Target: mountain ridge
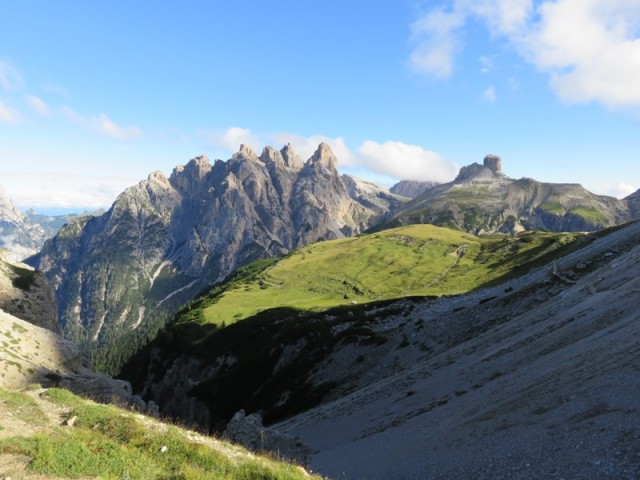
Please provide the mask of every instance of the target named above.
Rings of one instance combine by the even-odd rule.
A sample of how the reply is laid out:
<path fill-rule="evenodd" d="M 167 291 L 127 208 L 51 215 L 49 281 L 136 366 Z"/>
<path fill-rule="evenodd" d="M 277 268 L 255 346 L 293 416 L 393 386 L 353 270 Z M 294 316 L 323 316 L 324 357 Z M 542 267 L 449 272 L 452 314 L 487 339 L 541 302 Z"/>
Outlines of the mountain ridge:
<path fill-rule="evenodd" d="M 158 171 L 120 194 L 110 209 L 102 216 L 71 223 L 61 230 L 29 263 L 45 273 L 56 290 L 61 327 L 66 337 L 89 346 L 97 342 L 108 345 L 125 334 L 131 334 L 133 344 L 145 343 L 180 305 L 190 299 L 205 286 L 220 280 L 239 266 L 259 258 L 280 256 L 292 249 L 315 241 L 350 236 L 369 228 L 387 211 L 395 209 L 403 200 L 379 190 L 353 197 L 336 169 L 337 160 L 328 145 L 322 143 L 307 161 L 303 163 L 289 144 L 279 151 L 267 146 L 259 156 L 245 144 L 226 162 L 217 159 L 212 165 L 204 155 L 175 168 L 169 177 Z"/>
<path fill-rule="evenodd" d="M 629 221 L 640 215 L 640 210 L 627 199 L 620 200 L 613 197 L 593 194 L 578 184 L 559 184 L 539 182 L 529 178 L 513 179 L 502 173 L 502 159 L 495 155 L 486 155 L 483 164 L 475 163 L 461 168 L 457 177 L 451 182 L 434 186 L 427 190 L 407 204 L 389 221 L 387 225 L 401 225 L 413 223 L 427 223 L 459 229 L 474 234 L 497 232 L 512 234 L 524 230 L 567 231 L 593 231 Z"/>

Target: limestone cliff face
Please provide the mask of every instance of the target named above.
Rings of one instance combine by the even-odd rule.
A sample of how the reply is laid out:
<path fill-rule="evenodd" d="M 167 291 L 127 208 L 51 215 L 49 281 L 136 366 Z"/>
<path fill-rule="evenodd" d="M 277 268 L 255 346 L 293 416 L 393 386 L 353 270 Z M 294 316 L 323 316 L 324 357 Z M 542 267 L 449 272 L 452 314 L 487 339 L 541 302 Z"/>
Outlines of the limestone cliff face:
<path fill-rule="evenodd" d="M 556 184 L 539 182 L 530 178 L 511 179 L 502 172 L 502 159 L 494 155 L 486 155 L 483 164 L 474 163 L 462 168 L 454 181 L 432 187 L 406 205 L 392 220 L 393 224 L 428 223 L 459 229 L 476 234 L 491 232 L 513 233 L 524 230 L 563 231 L 594 231 L 631 220 L 640 214 L 640 210 L 631 208 L 632 201 L 593 194 L 578 184 Z"/>
<path fill-rule="evenodd" d="M 428 189 L 438 184 L 437 183 L 428 181 L 402 180 L 394 185 L 390 188 L 390 192 L 398 195 L 412 199 L 415 198 L 426 191 Z"/>
<path fill-rule="evenodd" d="M 158 324 L 158 318 L 166 318 L 205 286 L 222 279 L 239 266 L 259 258 L 282 255 L 292 249 L 315 241 L 354 235 L 371 226 L 382 214 L 400 203 L 399 199 L 389 194 L 377 196 L 377 205 L 372 205 L 361 198 L 352 198 L 345 183 L 336 170 L 336 158 L 328 146 L 322 143 L 310 159 L 303 163 L 289 144 L 280 151 L 266 146 L 259 156 L 245 144 L 226 162 L 218 160 L 211 164 L 206 157 L 195 158 L 186 165 L 176 167 L 169 178 L 158 172 L 122 193 L 103 216 L 82 219 L 66 226 L 29 262 L 45 273 L 56 290 L 61 328 L 67 337 L 80 342 L 111 344 L 128 332 L 143 336 L 149 324 Z"/>

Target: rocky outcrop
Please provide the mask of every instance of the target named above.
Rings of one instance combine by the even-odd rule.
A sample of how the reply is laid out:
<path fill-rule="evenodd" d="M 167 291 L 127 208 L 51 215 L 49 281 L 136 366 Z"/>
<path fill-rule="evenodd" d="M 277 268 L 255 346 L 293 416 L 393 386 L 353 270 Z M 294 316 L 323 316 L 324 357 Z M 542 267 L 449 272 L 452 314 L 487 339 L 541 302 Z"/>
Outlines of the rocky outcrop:
<path fill-rule="evenodd" d="M 312 448 L 304 443 L 297 437 L 282 433 L 270 428 L 265 428 L 262 424 L 262 419 L 260 415 L 256 413 L 251 414 L 247 416 L 243 410 L 239 410 L 232 418 L 229 422 L 224 432 L 224 438 L 242 445 L 250 450 L 258 452 L 268 451 L 274 454 L 279 458 L 284 458 L 304 465 L 308 463 L 312 452 Z"/>
<path fill-rule="evenodd" d="M 144 409 L 145 405 L 140 398 L 132 394 L 130 383 L 114 379 L 106 375 L 93 372 L 86 357 L 75 344 L 60 337 L 52 331 L 30 323 L 0 310 L 0 364 L 2 371 L 0 378 L 0 387 L 8 389 L 19 389 L 34 384 L 63 387 L 83 396 L 103 402 L 132 405 Z"/>
<path fill-rule="evenodd" d="M 462 181 L 483 178 L 485 179 L 503 176 L 502 169 L 502 160 L 498 156 L 489 154 L 485 157 L 482 165 L 475 163 L 461 168 L 458 175 L 454 181 L 460 182 Z"/>
<path fill-rule="evenodd" d="M 428 181 L 402 180 L 394 185 L 390 188 L 390 192 L 400 196 L 406 197 L 411 199 L 415 198 L 423 193 L 428 189 L 438 184 L 437 183 Z"/>
<path fill-rule="evenodd" d="M 529 178 L 511 179 L 502 172 L 502 160 L 496 155 L 486 155 L 483 164 L 476 163 L 463 167 L 454 181 L 432 187 L 403 207 L 388 224 L 393 225 L 413 223 L 428 223 L 458 229 L 476 234 L 498 232 L 514 234 L 522 230 L 567 231 L 593 231 L 626 222 L 640 215 L 640 211 L 632 208 L 633 200 L 624 200 L 593 194 L 578 184 L 556 184 L 539 182 Z"/>
<path fill-rule="evenodd" d="M 110 345 L 126 334 L 134 332 L 136 337 L 147 338 L 180 306 L 206 286 L 220 280 L 240 266 L 257 259 L 282 255 L 292 249 L 312 242 L 357 234 L 373 224 L 399 200 L 381 189 L 371 195 L 352 196 L 336 169 L 337 159 L 327 144 L 321 144 L 311 158 L 303 163 L 289 144 L 279 151 L 267 146 L 259 156 L 245 144 L 226 162 L 218 160 L 212 164 L 203 156 L 175 168 L 169 178 L 158 172 L 122 193 L 105 215 L 75 222 L 64 227 L 29 263 L 44 272 L 54 287 L 59 308 L 59 321 L 66 337 L 77 341 Z"/>
<path fill-rule="evenodd" d="M 7 313 L 54 332 L 58 332 L 57 313 L 54 292 L 43 274 L 34 270 L 26 264 L 16 263 L 5 261 L 0 254 L 0 308 Z"/>

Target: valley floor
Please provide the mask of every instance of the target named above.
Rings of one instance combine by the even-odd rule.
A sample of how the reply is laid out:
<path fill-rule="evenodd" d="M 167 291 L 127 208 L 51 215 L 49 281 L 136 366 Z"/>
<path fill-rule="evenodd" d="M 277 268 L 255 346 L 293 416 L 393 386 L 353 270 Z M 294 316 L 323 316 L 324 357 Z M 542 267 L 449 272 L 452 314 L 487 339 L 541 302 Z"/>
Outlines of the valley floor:
<path fill-rule="evenodd" d="M 428 328 L 414 335 L 429 336 L 429 321 L 449 322 L 453 329 L 476 324 L 482 333 L 470 336 L 436 356 L 425 355 L 412 366 L 340 398 L 274 426 L 279 430 L 298 436 L 316 449 L 310 468 L 331 478 L 351 480 L 453 478 L 555 478 L 605 478 L 640 479 L 640 231 L 638 222 L 595 241 L 592 245 L 507 285 L 448 300 L 446 314 L 426 305 L 413 311 L 413 319 L 423 318 Z M 398 349 L 399 361 L 411 364 L 411 359 L 401 359 L 411 349 Z"/>

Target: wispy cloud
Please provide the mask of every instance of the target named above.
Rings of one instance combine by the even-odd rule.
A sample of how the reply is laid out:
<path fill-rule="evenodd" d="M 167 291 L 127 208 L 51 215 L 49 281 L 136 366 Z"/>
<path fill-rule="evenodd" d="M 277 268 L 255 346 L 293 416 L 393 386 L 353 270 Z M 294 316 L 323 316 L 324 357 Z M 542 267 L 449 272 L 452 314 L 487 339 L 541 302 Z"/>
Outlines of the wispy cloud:
<path fill-rule="evenodd" d="M 26 102 L 34 111 L 40 115 L 45 116 L 50 116 L 52 112 L 50 107 L 41 99 L 35 96 L 31 95 L 25 95 L 24 98 Z"/>
<path fill-rule="evenodd" d="M 23 82 L 21 73 L 7 61 L 1 60 L 0 58 L 0 86 L 5 90 L 14 90 L 19 88 L 22 86 Z"/>
<path fill-rule="evenodd" d="M 291 142 L 298 155 L 305 160 L 311 157 L 321 142 L 329 145 L 338 160 L 340 166 L 349 166 L 358 164 L 357 160 L 342 137 L 331 138 L 321 135 L 314 135 L 306 137 L 287 132 L 277 132 L 269 136 L 273 142 L 280 146 Z"/>
<path fill-rule="evenodd" d="M 483 101 L 491 103 L 495 103 L 497 101 L 497 97 L 495 89 L 493 85 L 492 85 L 485 89 L 482 94 L 481 98 Z"/>
<path fill-rule="evenodd" d="M 551 88 L 562 101 L 569 103 L 583 103 L 596 102 L 613 109 L 640 108 L 640 36 L 640 3 L 636 0 L 545 0 L 538 3 L 535 10 L 533 0 L 451 0 L 446 10 L 441 7 L 428 11 L 411 25 L 411 37 L 416 46 L 410 56 L 411 65 L 417 70 L 437 78 L 446 78 L 451 75 L 456 56 L 464 47 L 463 27 L 471 20 L 483 22 L 494 37 L 504 38 L 523 59 L 548 75 Z"/>
<path fill-rule="evenodd" d="M 623 182 L 616 184 L 604 183 L 597 186 L 592 191 L 598 192 L 604 195 L 612 196 L 618 198 L 623 198 L 633 193 L 638 190 L 638 187 L 625 182 Z"/>
<path fill-rule="evenodd" d="M 211 145 L 217 148 L 230 152 L 236 152 L 241 144 L 245 144 L 251 146 L 255 151 L 260 145 L 260 140 L 248 129 L 237 127 L 232 127 L 225 130 L 207 130 L 201 129 L 198 133 Z"/>
<path fill-rule="evenodd" d="M 101 114 L 96 117 L 92 117 L 89 121 L 90 127 L 95 131 L 104 135 L 112 137 L 121 140 L 126 140 L 139 138 L 143 136 L 142 130 L 136 126 L 124 126 L 116 124 L 104 114 Z"/>
<path fill-rule="evenodd" d="M 70 106 L 63 106 L 60 110 L 61 114 L 70 122 L 83 126 L 100 134 L 121 140 L 127 140 L 136 139 L 142 137 L 144 133 L 138 126 L 125 126 L 119 125 L 114 122 L 106 115 L 102 113 L 99 115 L 88 118 L 72 109 Z"/>
<path fill-rule="evenodd" d="M 4 103 L 0 99 L 0 122 L 7 124 L 13 124 L 17 123 L 21 120 L 22 116 L 20 112 L 10 107 Z"/>
<path fill-rule="evenodd" d="M 446 78 L 452 75 L 454 58 L 462 46 L 457 30 L 464 24 L 464 15 L 455 10 L 448 12 L 441 9 L 436 9 L 423 16 L 411 25 L 411 34 L 412 42 L 416 45 L 410 56 L 410 65 L 414 70 L 431 75 L 437 78 Z"/>

